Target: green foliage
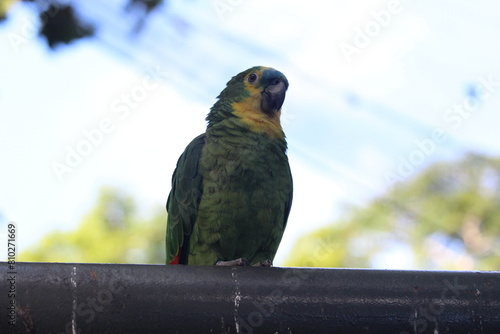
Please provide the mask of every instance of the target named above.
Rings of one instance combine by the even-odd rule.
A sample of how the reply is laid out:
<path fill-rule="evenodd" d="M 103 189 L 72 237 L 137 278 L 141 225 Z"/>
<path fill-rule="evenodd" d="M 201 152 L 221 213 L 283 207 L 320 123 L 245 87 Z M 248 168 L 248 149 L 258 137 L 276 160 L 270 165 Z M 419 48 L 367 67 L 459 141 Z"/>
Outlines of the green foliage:
<path fill-rule="evenodd" d="M 17 1 L 15 0 L 0 0 L 0 22 L 6 19 L 7 17 L 7 13 L 10 9 L 10 7 Z"/>
<path fill-rule="evenodd" d="M 94 23 L 90 23 L 82 20 L 74 5 L 70 2 L 66 3 L 59 0 L 23 0 L 22 2 L 29 3 L 29 8 L 33 10 L 38 14 L 40 29 L 39 34 L 45 38 L 49 47 L 53 49 L 60 44 L 69 44 L 82 38 L 94 36 L 96 29 Z M 124 9 L 129 12 L 131 11 L 137 16 L 137 20 L 134 25 L 133 31 L 137 33 L 141 31 L 149 14 L 160 7 L 167 0 L 130 0 L 124 5 Z M 19 2 L 19 0 L 0 0 L 0 23 L 8 18 L 8 13 L 14 3 Z M 131 24 L 130 20 L 127 15 L 128 24 Z M 123 16 L 119 18 L 123 20 Z"/>
<path fill-rule="evenodd" d="M 164 209 L 158 209 L 150 220 L 145 221 L 136 217 L 134 201 L 130 197 L 122 195 L 116 189 L 103 188 L 95 206 L 83 219 L 79 227 L 73 232 L 55 232 L 44 237 L 38 245 L 20 254 L 19 261 L 52 262 L 82 262 L 105 263 L 165 263 L 164 246 L 166 215 Z"/>
<path fill-rule="evenodd" d="M 67 44 L 84 37 L 93 36 L 95 28 L 89 24 L 82 23 L 77 17 L 73 8 L 68 5 L 62 5 L 56 2 L 51 4 L 46 10 L 41 11 L 40 16 L 40 22 L 42 22 L 42 26 L 39 33 L 46 38 L 48 45 L 52 48 L 62 43 Z"/>
<path fill-rule="evenodd" d="M 285 265 L 294 266 L 321 267 L 375 267 L 382 266 L 397 253 L 409 254 L 406 259 L 410 263 L 400 263 L 403 268 L 468 270 L 499 270 L 500 263 L 500 159 L 489 158 L 475 154 L 469 154 L 459 161 L 434 164 L 418 176 L 408 182 L 395 185 L 389 193 L 372 201 L 366 208 L 352 208 L 335 224 L 318 230 L 299 239 L 294 250 Z"/>

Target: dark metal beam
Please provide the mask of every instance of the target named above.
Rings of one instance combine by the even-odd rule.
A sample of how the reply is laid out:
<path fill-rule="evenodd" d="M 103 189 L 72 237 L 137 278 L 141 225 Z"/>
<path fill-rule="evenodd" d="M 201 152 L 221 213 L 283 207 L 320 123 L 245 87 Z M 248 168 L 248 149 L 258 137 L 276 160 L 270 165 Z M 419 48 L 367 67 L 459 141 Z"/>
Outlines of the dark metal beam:
<path fill-rule="evenodd" d="M 216 267 L 145 265 L 28 263 L 17 263 L 13 274 L 5 262 L 1 262 L 0 305 L 0 333 L 188 333 L 470 333 L 500 333 L 500 272 L 454 272 L 326 269 L 263 268 L 251 267 Z M 14 316 L 15 326 L 9 325 L 10 316 Z"/>

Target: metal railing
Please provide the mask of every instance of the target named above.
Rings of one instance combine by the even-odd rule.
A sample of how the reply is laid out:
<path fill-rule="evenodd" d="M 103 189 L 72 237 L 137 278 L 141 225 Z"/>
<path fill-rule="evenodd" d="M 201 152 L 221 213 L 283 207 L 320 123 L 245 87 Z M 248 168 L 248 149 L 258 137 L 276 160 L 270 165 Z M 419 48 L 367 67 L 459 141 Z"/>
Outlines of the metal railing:
<path fill-rule="evenodd" d="M 458 272 L 331 269 L 267 268 L 251 267 L 217 267 L 149 265 L 40 263 L 16 263 L 14 272 L 6 262 L 0 262 L 1 281 L 0 286 L 0 333 L 211 333 L 396 333 L 500 333 L 500 272 Z"/>

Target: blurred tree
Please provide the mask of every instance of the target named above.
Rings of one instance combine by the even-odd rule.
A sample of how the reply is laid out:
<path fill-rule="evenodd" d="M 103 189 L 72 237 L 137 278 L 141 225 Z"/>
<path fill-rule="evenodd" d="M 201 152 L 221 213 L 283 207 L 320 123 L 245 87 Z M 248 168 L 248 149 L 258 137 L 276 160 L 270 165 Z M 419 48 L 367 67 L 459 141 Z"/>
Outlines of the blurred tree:
<path fill-rule="evenodd" d="M 71 2 L 62 2 L 58 0 L 0 0 L 0 22 L 5 20 L 8 16 L 8 12 L 14 3 L 18 2 L 29 3 L 32 9 L 37 12 L 40 22 L 40 29 L 39 34 L 45 38 L 49 46 L 53 49 L 60 44 L 68 44 L 81 38 L 93 36 L 95 31 L 95 26 L 88 22 L 84 22 L 79 16 Z M 124 4 L 124 9 L 128 11 L 133 11 L 137 13 L 138 17 L 137 21 L 134 25 L 133 31 L 139 32 L 142 28 L 148 15 L 162 4 L 166 2 L 165 0 L 130 0 Z"/>
<path fill-rule="evenodd" d="M 166 217 L 164 209 L 159 209 L 150 220 L 145 221 L 137 218 L 136 215 L 134 201 L 129 197 L 121 194 L 115 189 L 105 188 L 100 191 L 99 197 L 93 209 L 84 217 L 78 229 L 72 232 L 55 232 L 49 234 L 41 240 L 39 244 L 21 253 L 19 257 L 19 261 L 54 262 L 83 262 L 106 263 L 152 263 L 161 264 L 165 263 L 164 246 Z"/>
<path fill-rule="evenodd" d="M 77 39 L 85 37 L 92 36 L 94 32 L 93 26 L 81 22 L 76 15 L 73 8 L 69 5 L 62 5 L 56 2 L 49 4 L 48 9 L 41 10 L 39 16 L 42 24 L 40 34 L 45 37 L 49 46 L 53 48 L 61 43 L 68 44 Z"/>
<path fill-rule="evenodd" d="M 10 9 L 10 7 L 18 0 L 0 0 L 0 22 L 6 19 L 7 17 L 7 13 Z"/>
<path fill-rule="evenodd" d="M 141 31 L 144 25 L 145 20 L 150 13 L 165 1 L 163 0 L 129 0 L 125 8 L 128 11 L 134 9 L 138 12 L 140 12 L 138 20 L 135 25 L 134 31 L 137 33 Z"/>
<path fill-rule="evenodd" d="M 350 208 L 340 220 L 331 226 L 322 228 L 298 240 L 295 249 L 286 262 L 287 266 L 326 267 L 383 267 L 389 261 L 398 261 L 411 258 L 410 263 L 399 264 L 403 268 L 465 270 L 500 270 L 500 159 L 495 159 L 475 154 L 468 154 L 460 161 L 435 164 L 407 183 L 396 184 L 389 193 L 372 201 L 366 208 Z"/>

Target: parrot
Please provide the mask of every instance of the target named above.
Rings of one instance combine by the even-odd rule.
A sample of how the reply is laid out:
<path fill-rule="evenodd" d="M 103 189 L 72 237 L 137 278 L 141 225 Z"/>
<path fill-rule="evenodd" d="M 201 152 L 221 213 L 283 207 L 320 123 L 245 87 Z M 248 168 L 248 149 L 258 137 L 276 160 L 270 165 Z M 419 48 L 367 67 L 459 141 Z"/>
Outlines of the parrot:
<path fill-rule="evenodd" d="M 220 94 L 206 117 L 207 124 L 206 131 L 191 141 L 179 158 L 171 180 L 171 189 L 166 203 L 167 215 L 166 240 L 166 264 L 177 264 L 231 266 L 255 266 L 270 267 L 284 233 L 291 207 L 293 195 L 293 182 L 287 154 L 287 144 L 280 120 L 281 110 L 289 84 L 287 78 L 279 71 L 269 67 L 255 66 L 232 77 Z"/>

